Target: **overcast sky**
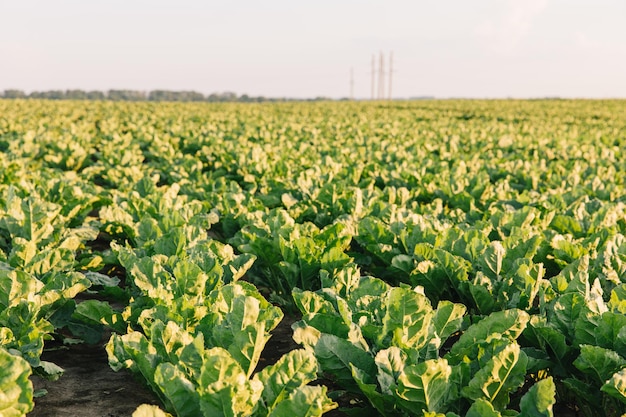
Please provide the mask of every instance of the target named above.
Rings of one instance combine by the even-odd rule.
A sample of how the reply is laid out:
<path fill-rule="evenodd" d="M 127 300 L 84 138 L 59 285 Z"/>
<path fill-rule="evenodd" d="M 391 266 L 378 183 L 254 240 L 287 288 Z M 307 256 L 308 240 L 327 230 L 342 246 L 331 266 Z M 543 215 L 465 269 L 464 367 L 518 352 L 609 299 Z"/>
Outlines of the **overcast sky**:
<path fill-rule="evenodd" d="M 314 1 L 280 0 L 0 0 L 0 90 L 15 88 L 27 91 L 72 88 L 106 90 L 113 88 L 195 90 L 206 93 L 227 91 L 275 97 L 342 97 L 350 95 L 350 68 L 354 70 L 355 97 L 370 98 L 372 55 L 384 52 L 387 68 L 389 51 L 394 53 L 393 97 L 432 95 L 438 97 L 626 97 L 626 0 L 318 0 Z"/>

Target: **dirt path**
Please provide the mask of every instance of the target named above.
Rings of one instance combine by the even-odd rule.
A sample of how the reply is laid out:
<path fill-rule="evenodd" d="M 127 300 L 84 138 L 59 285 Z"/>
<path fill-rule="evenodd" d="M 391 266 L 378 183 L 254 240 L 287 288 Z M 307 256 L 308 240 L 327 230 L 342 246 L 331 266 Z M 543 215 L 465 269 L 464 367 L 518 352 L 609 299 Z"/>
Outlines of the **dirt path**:
<path fill-rule="evenodd" d="M 57 364 L 66 370 L 64 374 L 58 381 L 48 381 L 37 376 L 31 378 L 35 390 L 46 389 L 48 394 L 35 400 L 35 409 L 27 416 L 38 417 L 127 417 L 131 416 L 136 407 L 143 403 L 158 404 L 156 396 L 146 387 L 137 381 L 129 371 L 125 370 L 115 372 L 109 367 L 106 353 L 102 345 L 91 346 L 79 345 L 66 350 L 60 350 L 45 352 L 41 359 Z"/>

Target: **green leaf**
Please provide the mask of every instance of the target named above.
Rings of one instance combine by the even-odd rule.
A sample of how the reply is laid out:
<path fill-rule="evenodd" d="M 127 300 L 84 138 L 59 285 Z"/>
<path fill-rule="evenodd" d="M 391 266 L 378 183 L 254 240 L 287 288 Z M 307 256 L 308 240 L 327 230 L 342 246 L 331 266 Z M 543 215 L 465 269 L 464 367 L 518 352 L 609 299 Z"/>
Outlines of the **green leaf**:
<path fill-rule="evenodd" d="M 248 380 L 246 373 L 229 352 L 219 346 L 205 351 L 203 365 L 197 383 L 200 396 L 200 407 L 205 416 L 223 416 L 250 415 L 256 410 L 264 387 L 259 380 Z"/>
<path fill-rule="evenodd" d="M 195 386 L 178 367 L 168 362 L 164 362 L 157 365 L 154 375 L 154 381 L 159 387 L 164 395 L 168 400 L 177 416 L 182 417 L 192 417 L 201 415 L 199 403 L 200 397 Z"/>
<path fill-rule="evenodd" d="M 175 256 L 173 255 L 181 256 L 185 250 L 188 242 L 182 228 L 177 227 L 156 239 L 154 246 L 154 250 L 156 254 L 161 254 L 169 256 Z"/>
<path fill-rule="evenodd" d="M 379 392 L 377 384 L 374 381 L 371 375 L 366 374 L 364 371 L 357 368 L 353 365 L 351 365 L 352 375 L 358 386 L 362 394 L 366 396 L 372 407 L 381 415 L 385 417 L 400 417 L 404 414 L 397 408 L 397 399 L 391 393 Z"/>
<path fill-rule="evenodd" d="M 116 277 L 111 277 L 97 272 L 89 271 L 84 273 L 84 275 L 90 282 L 91 280 L 92 285 L 100 285 L 106 287 L 116 287 L 120 283 L 120 279 Z"/>
<path fill-rule="evenodd" d="M 177 259 L 172 272 L 175 279 L 175 292 L 176 296 L 181 297 L 185 296 L 194 297 L 203 296 L 205 293 L 205 289 L 208 278 L 207 274 L 203 272 L 201 268 L 196 264 L 185 259 Z"/>
<path fill-rule="evenodd" d="M 602 315 L 600 320 L 594 330 L 595 334 L 595 338 L 598 346 L 613 350 L 622 356 L 626 356 L 626 346 L 622 342 L 620 334 L 626 327 L 626 316 L 623 314 L 619 314 L 611 312 L 605 312 Z"/>
<path fill-rule="evenodd" d="M 543 320 L 539 320 L 536 316 L 531 319 L 530 325 L 527 329 L 527 333 L 533 335 L 536 341 L 537 347 L 548 354 L 555 363 L 555 371 L 557 374 L 566 375 L 570 372 L 571 366 L 571 361 L 573 361 L 572 352 L 572 348 L 567 345 L 565 337 L 560 331 L 552 327 Z"/>
<path fill-rule="evenodd" d="M 612 375 L 612 377 L 601 387 L 601 391 L 602 391 L 615 398 L 619 399 L 622 403 L 626 404 L 626 368 L 624 368 Z"/>
<path fill-rule="evenodd" d="M 35 294 L 43 288 L 44 284 L 36 278 L 25 272 L 18 270 L 10 270 L 0 269 L 0 308 L 5 309 L 14 305 L 18 304 L 21 299 L 26 298 L 31 294 Z"/>
<path fill-rule="evenodd" d="M 433 311 L 429 301 L 425 296 L 405 288 L 392 288 L 387 294 L 385 301 L 386 313 L 383 319 L 383 330 L 378 339 L 377 342 L 380 347 L 385 347 L 390 345 L 385 340 L 391 333 L 391 344 L 406 349 L 420 349 L 429 341 L 429 329 L 433 316 Z"/>
<path fill-rule="evenodd" d="M 425 412 L 423 416 L 426 417 L 461 417 L 457 414 L 452 412 L 445 413 L 447 414 L 432 412 Z"/>
<path fill-rule="evenodd" d="M 245 370 L 248 376 L 252 375 L 265 345 L 270 336 L 269 332 L 274 329 L 283 316 L 280 309 L 271 305 L 261 297 L 255 287 L 243 282 L 235 282 L 220 288 L 211 294 L 211 309 L 219 318 L 214 328 L 198 329 L 204 332 L 206 340 L 212 341 L 213 345 L 228 347 L 229 351 Z"/>
<path fill-rule="evenodd" d="M 485 399 L 491 403 L 498 410 L 502 410 L 509 404 L 509 393 L 522 385 L 524 381 L 526 373 L 526 367 L 528 360 L 525 354 L 520 351 L 520 347 L 516 343 L 512 343 L 494 356 L 487 364 L 477 372 L 467 386 L 462 389 L 462 394 L 466 397 L 472 400 Z"/>
<path fill-rule="evenodd" d="M 401 406 L 413 414 L 418 414 L 423 410 L 441 412 L 445 411 L 444 407 L 449 389 L 449 380 L 452 370 L 446 359 L 433 359 L 418 364 L 405 367 L 398 379 L 397 395 L 402 399 Z"/>
<path fill-rule="evenodd" d="M 73 318 L 67 325 L 67 329 L 75 336 L 81 339 L 85 342 L 89 344 L 95 344 L 101 341 L 103 336 L 103 325 L 99 323 L 94 323 L 90 321 L 85 321 L 79 318 L 75 319 Z"/>
<path fill-rule="evenodd" d="M 466 312 L 466 307 L 461 304 L 454 303 L 447 301 L 440 301 L 438 304 L 432 321 L 437 335 L 441 340 L 442 345 L 448 337 L 454 333 L 460 330 L 462 323 L 463 317 Z"/>
<path fill-rule="evenodd" d="M 257 257 L 253 254 L 244 253 L 235 257 L 231 262 L 227 264 L 224 270 L 223 279 L 226 284 L 231 282 L 235 282 L 244 276 L 250 269 L 253 265 Z"/>
<path fill-rule="evenodd" d="M 472 405 L 469 409 L 465 416 L 466 417 L 501 417 L 501 414 L 495 410 L 493 405 L 485 399 L 479 398 Z"/>
<path fill-rule="evenodd" d="M 92 321 L 92 322 L 106 325 L 119 333 L 125 333 L 126 328 L 126 324 L 123 319 L 121 313 L 114 311 L 108 302 L 97 300 L 86 300 L 76 305 L 74 316 L 74 318 L 80 318 Z"/>
<path fill-rule="evenodd" d="M 316 379 L 318 364 L 312 351 L 300 349 L 302 350 L 294 350 L 282 356 L 276 364 L 265 368 L 254 377 L 263 384 L 264 388 L 262 395 L 266 407 L 270 410 L 286 398 L 298 388 Z"/>
<path fill-rule="evenodd" d="M 142 333 L 133 331 L 122 336 L 113 334 L 106 346 L 106 350 L 110 367 L 115 371 L 125 368 L 127 368 L 135 372 L 139 372 L 155 392 L 160 394 L 161 390 L 154 380 L 154 374 L 156 367 L 163 359 Z M 161 399 L 165 399 L 161 393 Z"/>
<path fill-rule="evenodd" d="M 614 288 L 611 292 L 610 299 L 608 303 L 608 308 L 615 313 L 626 314 L 626 284 L 620 284 Z"/>
<path fill-rule="evenodd" d="M 498 309 L 497 306 L 497 301 L 496 294 L 493 293 L 492 284 L 489 282 L 485 282 L 481 280 L 490 280 L 480 271 L 476 273 L 476 278 L 474 281 L 467 284 L 470 293 L 473 300 L 473 305 L 476 305 L 477 310 L 482 314 L 488 314 L 493 312 Z"/>
<path fill-rule="evenodd" d="M 581 315 L 588 311 L 584 295 L 577 293 L 568 293 L 559 297 L 553 306 L 552 313 L 549 317 L 549 321 L 554 322 L 559 328 L 568 338 L 570 340 L 574 340 L 576 322 Z"/>
<path fill-rule="evenodd" d="M 521 310 L 513 309 L 493 313 L 470 326 L 461 336 L 457 342 L 453 345 L 449 354 L 449 358 L 454 365 L 460 362 L 465 356 L 471 359 L 476 358 L 478 354 L 479 342 L 488 341 L 494 338 L 508 340 L 513 340 L 517 339 L 524 329 L 529 321 L 529 314 Z"/>
<path fill-rule="evenodd" d="M 63 374 L 65 372 L 63 368 L 51 362 L 45 361 L 40 361 L 36 369 L 37 373 L 44 376 L 48 379 L 54 381 L 58 380 Z"/>
<path fill-rule="evenodd" d="M 351 365 L 362 370 L 368 375 L 376 375 L 376 366 L 374 360 L 371 355 L 347 340 L 334 335 L 322 334 L 314 348 L 315 355 L 320 364 L 322 370 L 334 375 L 339 385 L 349 389 L 356 387 L 352 376 Z"/>
<path fill-rule="evenodd" d="M 553 417 L 553 406 L 556 402 L 556 388 L 551 376 L 534 384 L 522 398 L 520 401 L 520 409 L 521 411 L 519 417 Z"/>
<path fill-rule="evenodd" d="M 31 367 L 25 360 L 6 351 L 4 348 L 0 347 L 0 414 L 4 417 L 17 417 L 24 416 L 33 409 L 33 388 L 29 377 L 31 373 Z"/>
<path fill-rule="evenodd" d="M 317 417 L 337 407 L 337 404 L 328 398 L 326 394 L 327 388 L 323 386 L 302 386 L 290 394 L 288 398 L 278 403 L 274 409 L 270 413 L 267 417 Z"/>
<path fill-rule="evenodd" d="M 398 379 L 407 365 L 407 355 L 398 347 L 393 346 L 389 348 L 379 351 L 376 355 L 375 362 L 378 369 L 377 378 L 382 393 L 391 395 L 395 393 Z"/>
<path fill-rule="evenodd" d="M 36 304 L 23 299 L 17 304 L 4 310 L 0 310 L 0 329 L 4 327 L 10 330 L 11 340 L 4 348 L 13 348 L 19 350 L 23 358 L 27 360 L 33 367 L 39 364 L 44 345 L 44 339 L 48 334 L 53 332 L 54 328 L 47 320 L 40 318 L 40 310 Z M 2 334 L 3 338 L 8 337 L 9 333 Z"/>
<path fill-rule="evenodd" d="M 483 273 L 493 280 L 499 279 L 502 271 L 503 261 L 506 254 L 506 250 L 500 241 L 492 241 L 487 247 L 483 253 L 478 259 L 478 263 Z"/>
<path fill-rule="evenodd" d="M 581 345 L 580 356 L 573 362 L 574 366 L 583 372 L 596 378 L 596 381 L 601 384 L 608 380 L 612 375 L 626 365 L 626 360 L 620 356 L 615 352 L 611 350 L 596 346 L 586 345 Z"/>

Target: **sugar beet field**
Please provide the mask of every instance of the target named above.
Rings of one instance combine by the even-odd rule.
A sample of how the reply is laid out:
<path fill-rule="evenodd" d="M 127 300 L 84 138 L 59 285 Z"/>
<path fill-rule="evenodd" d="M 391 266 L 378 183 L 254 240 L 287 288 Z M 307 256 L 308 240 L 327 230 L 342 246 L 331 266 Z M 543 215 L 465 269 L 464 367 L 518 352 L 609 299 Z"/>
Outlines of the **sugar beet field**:
<path fill-rule="evenodd" d="M 626 101 L 432 101 L 361 103 L 193 104 L 1 100 L 0 105 L 0 416 L 273 416 L 424 416 L 433 417 L 560 416 L 611 417 L 626 414 Z"/>

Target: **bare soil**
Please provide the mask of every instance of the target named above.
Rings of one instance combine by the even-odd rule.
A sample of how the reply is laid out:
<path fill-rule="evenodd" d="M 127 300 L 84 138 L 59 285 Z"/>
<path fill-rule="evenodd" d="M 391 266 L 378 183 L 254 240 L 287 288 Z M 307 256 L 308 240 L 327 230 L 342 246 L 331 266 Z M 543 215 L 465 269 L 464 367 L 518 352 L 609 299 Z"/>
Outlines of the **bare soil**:
<path fill-rule="evenodd" d="M 124 417 L 131 416 L 135 409 L 143 403 L 158 404 L 158 400 L 155 394 L 146 386 L 138 381 L 128 370 L 122 370 L 115 372 L 109 367 L 106 353 L 104 349 L 104 344 L 96 345 L 75 345 L 66 349 L 60 349 L 44 352 L 42 359 L 56 364 L 64 368 L 65 372 L 57 381 L 50 381 L 37 376 L 31 377 L 35 390 L 44 389 L 48 391 L 46 395 L 35 399 L 35 409 L 27 416 L 38 417 L 70 417 L 74 416 L 87 417 Z"/>

